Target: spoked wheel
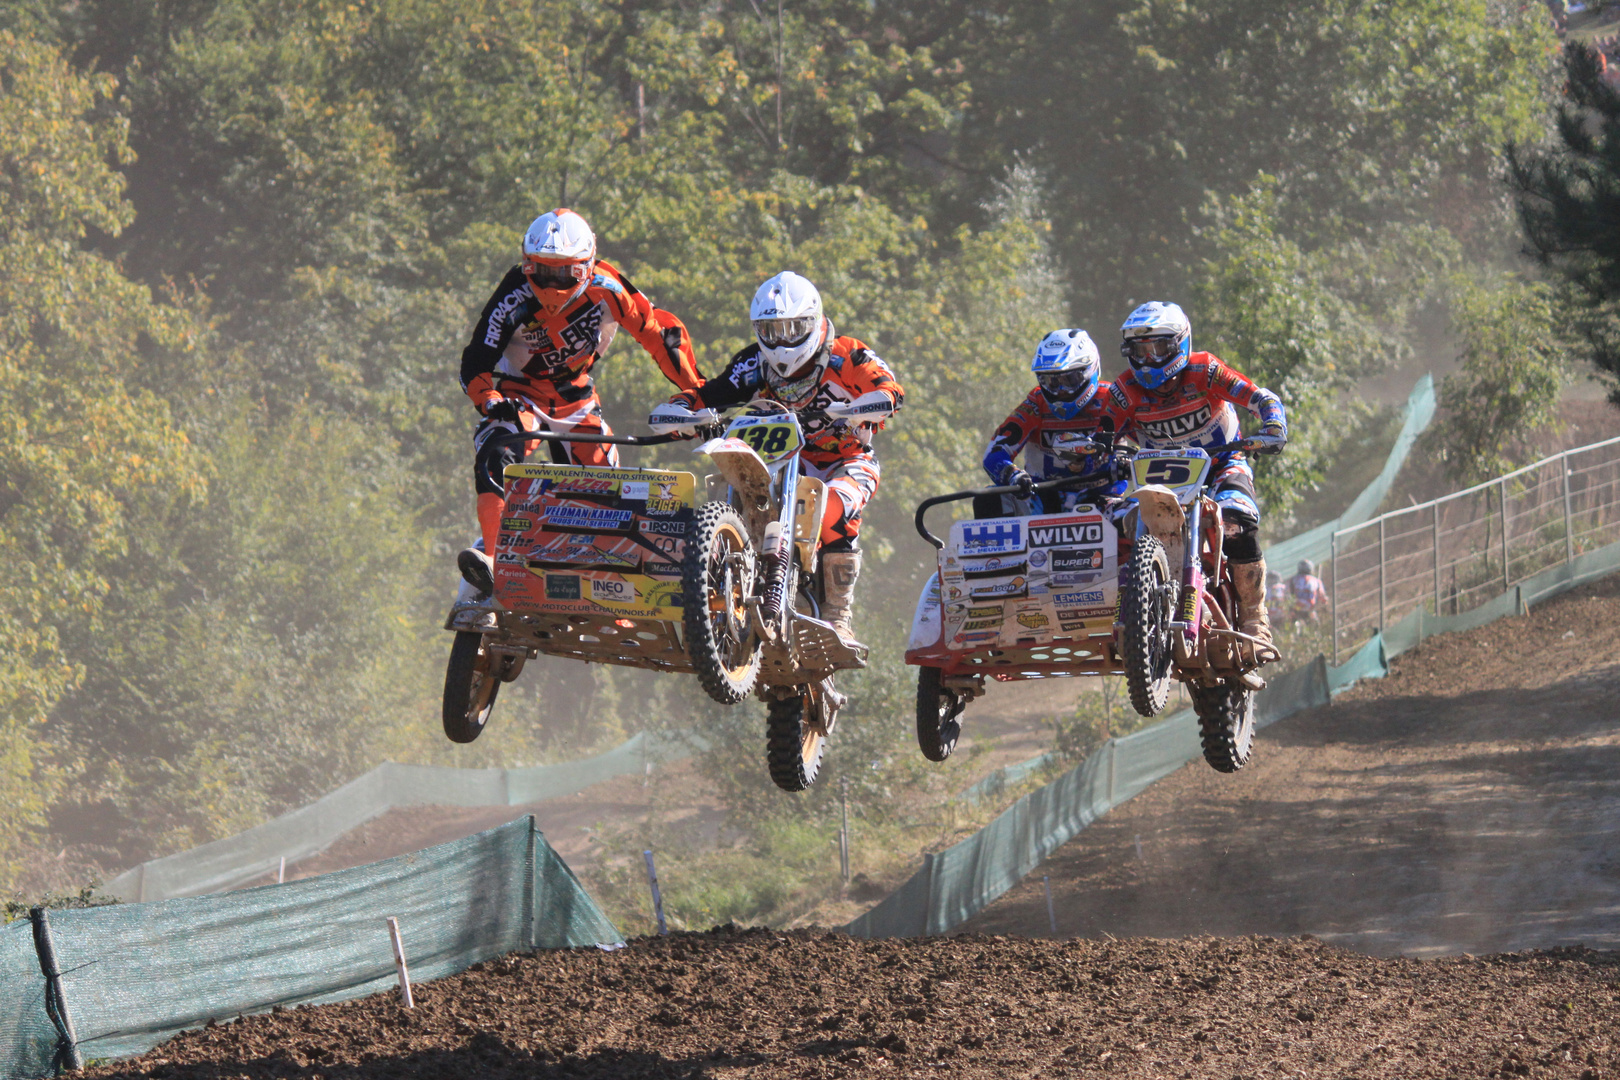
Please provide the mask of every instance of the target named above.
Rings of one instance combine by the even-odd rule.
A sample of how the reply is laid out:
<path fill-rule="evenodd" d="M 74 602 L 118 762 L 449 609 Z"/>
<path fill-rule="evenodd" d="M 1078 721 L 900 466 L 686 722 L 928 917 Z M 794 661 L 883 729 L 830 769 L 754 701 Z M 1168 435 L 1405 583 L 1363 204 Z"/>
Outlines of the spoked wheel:
<path fill-rule="evenodd" d="M 815 782 L 825 752 L 826 734 L 824 711 L 819 686 L 799 687 L 800 692 L 788 698 L 767 702 L 767 763 L 772 780 L 781 789 L 791 792 L 805 791 Z"/>
<path fill-rule="evenodd" d="M 1255 694 L 1245 687 L 1222 684 L 1216 687 L 1188 686 L 1195 712 L 1199 719 L 1203 754 L 1209 765 L 1216 770 L 1225 773 L 1236 772 L 1248 764 L 1252 756 L 1252 745 L 1256 715 Z"/>
<path fill-rule="evenodd" d="M 1121 642 L 1126 680 L 1133 708 L 1142 716 L 1154 716 L 1163 709 L 1168 699 L 1173 645 L 1170 626 L 1173 616 L 1176 590 L 1171 582 L 1168 555 L 1157 539 L 1144 535 L 1136 540 L 1120 593 Z"/>
<path fill-rule="evenodd" d="M 967 702 L 967 696 L 942 684 L 942 671 L 939 667 L 919 667 L 916 708 L 916 730 L 918 745 L 924 757 L 930 761 L 941 762 L 948 758 L 954 749 L 960 734 L 959 718 Z"/>
<path fill-rule="evenodd" d="M 485 634 L 463 631 L 456 633 L 448 662 L 443 697 L 443 725 L 445 733 L 453 743 L 471 743 L 479 737 L 488 721 L 502 681 L 501 673 L 502 663 L 485 649 Z"/>
<path fill-rule="evenodd" d="M 736 704 L 753 690 L 760 665 L 759 641 L 750 631 L 747 604 L 754 587 L 754 556 L 741 515 L 726 503 L 712 502 L 700 507 L 688 537 L 683 572 L 684 625 L 689 656 L 704 689 L 719 704 Z"/>

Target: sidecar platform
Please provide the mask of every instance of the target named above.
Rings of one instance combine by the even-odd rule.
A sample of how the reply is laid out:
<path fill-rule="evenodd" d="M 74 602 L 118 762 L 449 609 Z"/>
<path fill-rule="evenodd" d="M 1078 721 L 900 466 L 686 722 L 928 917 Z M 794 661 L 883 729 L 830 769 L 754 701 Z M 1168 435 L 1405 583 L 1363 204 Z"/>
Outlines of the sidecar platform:
<path fill-rule="evenodd" d="M 919 597 L 906 657 L 907 664 L 939 668 L 944 676 L 988 677 L 1003 681 L 1086 675 L 1124 674 L 1114 638 L 1118 585 L 1117 532 L 1108 515 L 1086 505 L 1061 514 L 955 521 L 939 554 L 939 568 Z"/>

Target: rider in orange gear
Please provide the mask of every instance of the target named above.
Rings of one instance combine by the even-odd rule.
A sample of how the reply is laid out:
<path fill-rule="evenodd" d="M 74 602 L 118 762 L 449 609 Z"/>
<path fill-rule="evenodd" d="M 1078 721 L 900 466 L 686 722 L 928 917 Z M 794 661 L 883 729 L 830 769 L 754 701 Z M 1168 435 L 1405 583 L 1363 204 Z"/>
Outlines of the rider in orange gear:
<path fill-rule="evenodd" d="M 872 449 L 873 434 L 903 403 L 903 390 L 888 365 L 860 340 L 839 336 L 823 313 L 819 294 L 810 282 L 794 272 L 783 272 L 764 283 L 756 293 L 750 313 L 757 340 L 734 356 L 723 373 L 700 387 L 676 395 L 649 418 L 655 430 L 687 427 L 697 410 L 718 410 L 756 400 L 777 403 L 798 413 L 807 443 L 799 456 L 804 474 L 825 481 L 830 492 L 820 537 L 825 579 L 825 617 L 846 640 L 852 641 L 851 617 L 854 585 L 860 573 L 861 555 L 857 540 L 863 510 L 879 485 L 880 468 Z"/>
<path fill-rule="evenodd" d="M 539 443 L 490 445 L 492 434 L 539 430 L 608 434 L 591 372 L 621 326 L 633 336 L 675 386 L 685 391 L 703 385 L 686 326 L 674 315 L 653 305 L 616 267 L 597 257 L 595 237 L 580 214 L 561 208 L 537 217 L 524 235 L 522 264 L 509 269 L 482 312 L 461 358 L 461 385 L 483 418 L 474 433 L 477 507 L 483 546 L 465 549 L 457 559 L 462 575 L 481 594 L 493 590 L 493 554 L 504 508 L 503 467 L 523 461 Z M 610 443 L 552 443 L 554 458 L 584 465 L 617 465 L 617 453 Z"/>

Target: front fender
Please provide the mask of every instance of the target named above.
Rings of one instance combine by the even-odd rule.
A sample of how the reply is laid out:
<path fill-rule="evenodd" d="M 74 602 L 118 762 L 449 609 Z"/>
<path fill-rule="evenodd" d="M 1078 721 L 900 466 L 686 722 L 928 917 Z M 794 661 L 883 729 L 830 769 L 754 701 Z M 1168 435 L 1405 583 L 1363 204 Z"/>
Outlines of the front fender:
<path fill-rule="evenodd" d="M 1179 538 L 1186 521 L 1186 513 L 1174 491 L 1162 485 L 1146 485 L 1136 489 L 1134 495 L 1138 503 L 1140 519 L 1149 533 L 1162 542 L 1170 538 Z"/>
<path fill-rule="evenodd" d="M 767 467 L 756 451 L 745 442 L 735 437 L 722 437 L 709 440 L 696 447 L 693 452 L 711 457 L 718 471 L 728 484 L 742 495 L 745 505 L 751 505 L 759 509 L 769 509 L 771 478 Z"/>

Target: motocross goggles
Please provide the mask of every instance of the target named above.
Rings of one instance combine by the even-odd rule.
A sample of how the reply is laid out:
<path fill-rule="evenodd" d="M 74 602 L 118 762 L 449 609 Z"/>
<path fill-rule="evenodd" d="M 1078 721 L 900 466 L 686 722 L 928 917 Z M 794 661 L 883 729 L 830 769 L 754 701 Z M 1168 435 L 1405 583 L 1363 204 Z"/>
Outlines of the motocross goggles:
<path fill-rule="evenodd" d="M 1074 368 L 1060 371 L 1043 372 L 1037 373 L 1037 381 L 1042 391 L 1048 398 L 1064 401 L 1073 400 L 1092 386 L 1092 374 L 1082 369 Z"/>
<path fill-rule="evenodd" d="M 1180 355 L 1180 342 L 1175 336 L 1157 336 L 1130 338 L 1123 343 L 1123 351 L 1130 362 L 1151 367 L 1162 367 Z"/>
<path fill-rule="evenodd" d="M 590 269 L 589 264 L 584 262 L 558 263 L 543 262 L 532 257 L 526 257 L 522 268 L 525 275 L 533 286 L 538 289 L 561 290 L 573 290 L 586 278 Z"/>
<path fill-rule="evenodd" d="M 793 318 L 760 319 L 753 322 L 754 330 L 761 344 L 769 348 L 789 347 L 803 343 L 819 324 L 820 316 L 815 314 Z"/>

